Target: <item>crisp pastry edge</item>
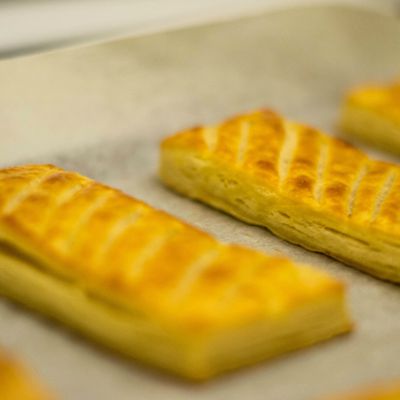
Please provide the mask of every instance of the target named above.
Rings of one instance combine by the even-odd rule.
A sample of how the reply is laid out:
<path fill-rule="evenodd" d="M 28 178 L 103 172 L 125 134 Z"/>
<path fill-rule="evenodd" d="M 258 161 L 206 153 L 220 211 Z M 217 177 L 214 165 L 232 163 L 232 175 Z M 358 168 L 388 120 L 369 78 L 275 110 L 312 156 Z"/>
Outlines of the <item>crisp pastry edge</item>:
<path fill-rule="evenodd" d="M 400 246 L 378 232 L 366 232 L 365 228 L 357 229 L 327 213 L 325 214 L 309 207 L 300 205 L 278 193 L 270 191 L 257 180 L 247 176 L 241 171 L 222 164 L 218 165 L 216 161 L 203 158 L 194 152 L 162 146 L 159 170 L 159 176 L 165 184 L 181 194 L 204 202 L 245 222 L 265 227 L 278 236 L 313 251 L 322 252 L 350 265 L 379 278 L 400 283 L 400 266 L 396 262 L 400 257 Z M 221 182 L 234 181 L 236 186 L 226 186 Z"/>
<path fill-rule="evenodd" d="M 179 336 L 174 331 L 168 331 L 128 311 L 107 303 L 102 299 L 90 296 L 77 285 L 72 282 L 50 274 L 39 267 L 0 251 L 0 294 L 52 318 L 58 320 L 100 343 L 106 344 L 110 348 L 148 364 L 193 380 L 203 380 L 227 371 L 250 364 L 328 339 L 339 334 L 348 332 L 352 327 L 347 313 L 344 290 L 336 291 L 325 298 L 295 310 L 274 324 L 268 321 L 246 328 L 204 338 L 200 341 L 189 337 Z M 259 338 L 259 349 L 248 348 L 249 337 L 252 344 Z M 236 359 L 238 344 L 243 346 L 242 354 Z M 289 331 L 282 332 L 289 325 Z M 271 340 L 265 340 L 269 334 Z M 285 340 L 280 342 L 280 336 Z"/>

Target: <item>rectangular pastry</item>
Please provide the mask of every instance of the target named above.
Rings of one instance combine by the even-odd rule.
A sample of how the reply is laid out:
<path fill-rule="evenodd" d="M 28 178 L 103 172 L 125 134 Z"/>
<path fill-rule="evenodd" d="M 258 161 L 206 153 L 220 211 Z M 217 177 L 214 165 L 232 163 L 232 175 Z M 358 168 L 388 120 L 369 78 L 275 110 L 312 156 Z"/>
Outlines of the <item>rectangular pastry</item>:
<path fill-rule="evenodd" d="M 365 86 L 354 89 L 346 96 L 342 109 L 340 125 L 344 133 L 350 136 L 353 136 L 374 146 L 390 152 L 400 154 L 400 82 L 396 82 L 385 86 L 373 85 Z"/>
<path fill-rule="evenodd" d="M 53 399 L 35 378 L 22 366 L 3 352 L 0 350 L 0 400 L 49 400 Z"/>
<path fill-rule="evenodd" d="M 313 128 L 286 120 L 272 111 L 262 110 L 233 118 L 215 126 L 194 128 L 166 138 L 161 146 L 160 176 L 165 184 L 183 194 L 211 205 L 249 223 L 266 227 L 278 236 L 311 250 L 325 253 L 375 276 L 400 283 L 400 169 L 397 165 L 373 160 L 361 151 L 342 141 L 326 135 Z"/>
<path fill-rule="evenodd" d="M 207 234 L 116 190 L 77 174 L 48 165 L 30 165 L 0 170 L 0 292 L 8 297 L 61 321 L 87 336 L 131 357 L 192 379 L 201 379 L 320 341 L 349 330 L 351 326 L 346 309 L 344 288 L 340 282 L 313 268 L 295 264 L 284 258 L 268 256 L 240 246 L 223 244 Z"/>

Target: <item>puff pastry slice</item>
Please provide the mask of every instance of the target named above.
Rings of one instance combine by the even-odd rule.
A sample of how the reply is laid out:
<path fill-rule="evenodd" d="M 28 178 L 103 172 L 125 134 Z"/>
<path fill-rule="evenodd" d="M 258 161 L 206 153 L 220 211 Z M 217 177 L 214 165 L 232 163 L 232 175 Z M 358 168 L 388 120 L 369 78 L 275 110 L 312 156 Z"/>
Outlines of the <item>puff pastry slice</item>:
<path fill-rule="evenodd" d="M 340 140 L 328 136 L 310 127 L 286 120 L 274 112 L 265 109 L 234 118 L 212 127 L 202 127 L 182 132 L 165 139 L 161 146 L 160 176 L 165 184 L 183 194 L 202 201 L 227 212 L 246 222 L 267 227 L 278 236 L 311 250 L 323 252 L 380 278 L 400 282 L 400 169 L 398 165 L 375 161 L 356 148 Z"/>
<path fill-rule="evenodd" d="M 0 170 L 0 293 L 59 320 L 95 340 L 136 359 L 193 379 L 202 379 L 346 332 L 351 326 L 346 309 L 343 284 L 325 274 L 308 266 L 296 265 L 286 259 L 269 256 L 238 246 L 223 244 L 207 234 L 118 191 L 95 182 L 78 174 L 47 165 L 33 165 Z"/>
<path fill-rule="evenodd" d="M 0 351 L 0 400 L 49 400 L 54 399 L 26 369 L 2 351 Z"/>
<path fill-rule="evenodd" d="M 348 94 L 345 99 L 342 109 L 340 125 L 344 133 L 364 141 L 376 147 L 393 153 L 400 154 L 400 81 L 385 85 L 367 85 L 353 89 Z"/>

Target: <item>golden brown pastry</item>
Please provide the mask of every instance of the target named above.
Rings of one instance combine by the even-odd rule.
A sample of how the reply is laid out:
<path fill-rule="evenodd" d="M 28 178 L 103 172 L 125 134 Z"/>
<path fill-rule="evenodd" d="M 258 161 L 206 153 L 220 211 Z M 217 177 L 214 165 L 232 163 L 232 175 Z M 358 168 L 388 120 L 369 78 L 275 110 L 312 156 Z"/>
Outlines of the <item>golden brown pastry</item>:
<path fill-rule="evenodd" d="M 376 385 L 360 391 L 355 391 L 351 393 L 339 395 L 322 399 L 319 400 L 400 400 L 400 382 L 394 382 L 389 384 L 383 385 Z"/>
<path fill-rule="evenodd" d="M 0 352 L 0 400 L 48 400 L 53 399 L 28 371 L 22 366 L 1 351 Z"/>
<path fill-rule="evenodd" d="M 268 256 L 239 246 L 222 244 L 207 234 L 118 191 L 95 182 L 83 176 L 48 165 L 33 165 L 0 170 L 0 291 L 7 296 L 55 318 L 96 340 L 127 355 L 156 366 L 193 379 L 201 379 L 323 340 L 350 329 L 342 284 L 324 273 L 307 266 L 296 265 L 286 259 Z"/>
<path fill-rule="evenodd" d="M 313 128 L 286 120 L 272 111 L 262 110 L 237 117 L 211 127 L 197 128 L 179 133 L 164 140 L 161 147 L 160 175 L 165 184 L 183 194 L 202 201 L 231 214 L 246 222 L 267 227 L 278 236 L 314 251 L 323 252 L 380 278 L 400 283 L 400 167 L 396 165 L 373 160 L 361 151 L 342 141 L 330 137 Z"/>
<path fill-rule="evenodd" d="M 353 90 L 347 95 L 342 109 L 341 122 L 342 131 L 350 136 L 353 136 L 377 147 L 395 153 L 400 154 L 400 81 L 385 86 L 375 85 L 371 85 L 357 88 Z"/>

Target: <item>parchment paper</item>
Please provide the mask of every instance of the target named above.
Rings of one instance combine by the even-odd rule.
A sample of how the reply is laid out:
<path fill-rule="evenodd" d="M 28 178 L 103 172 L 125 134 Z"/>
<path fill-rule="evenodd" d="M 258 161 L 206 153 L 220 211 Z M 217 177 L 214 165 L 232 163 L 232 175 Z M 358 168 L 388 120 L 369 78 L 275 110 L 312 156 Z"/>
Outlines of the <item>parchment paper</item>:
<path fill-rule="evenodd" d="M 0 62 L 0 164 L 5 165 L 28 161 L 53 162 L 103 181 L 183 218 L 227 241 L 237 242 L 270 252 L 287 254 L 299 261 L 318 266 L 345 280 L 349 286 L 349 300 L 357 327 L 354 333 L 224 377 L 203 385 L 191 385 L 151 371 L 94 346 L 55 324 L 2 300 L 0 304 L 0 344 L 9 348 L 28 363 L 64 399 L 214 399 L 231 399 L 306 400 L 378 380 L 400 377 L 400 287 L 371 278 L 327 257 L 309 252 L 276 238 L 266 230 L 247 225 L 216 211 L 170 192 L 156 178 L 158 143 L 161 137 L 194 124 L 215 122 L 224 117 L 258 107 L 272 107 L 292 118 L 307 122 L 333 132 L 342 94 L 350 86 L 365 81 L 390 79 L 398 73 L 400 57 L 400 27 L 396 20 L 356 9 L 326 7 L 294 9 L 236 21 L 124 40 L 32 57 Z"/>

